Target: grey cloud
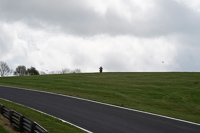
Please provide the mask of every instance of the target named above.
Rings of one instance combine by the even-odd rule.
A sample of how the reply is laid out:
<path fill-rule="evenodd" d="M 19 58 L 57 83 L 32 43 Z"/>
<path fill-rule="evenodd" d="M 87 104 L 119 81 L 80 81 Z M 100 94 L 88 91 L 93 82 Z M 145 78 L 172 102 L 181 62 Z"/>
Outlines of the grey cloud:
<path fill-rule="evenodd" d="M 181 46 L 177 52 L 178 52 L 176 57 L 175 58 L 176 62 L 179 64 L 179 68 L 176 68 L 180 71 L 199 71 L 200 65 L 199 58 L 198 58 L 200 55 L 199 50 L 200 52 L 200 47 L 193 47 Z"/>
<path fill-rule="evenodd" d="M 63 32 L 70 35 L 83 36 L 80 38 L 88 39 L 87 36 L 92 36 L 105 33 L 108 38 L 113 38 L 117 40 L 117 37 L 112 36 L 131 35 L 128 37 L 149 38 L 156 38 L 163 37 L 167 40 L 169 40 L 169 45 L 173 45 L 177 51 L 176 55 L 173 59 L 174 62 L 166 66 L 166 70 L 193 71 L 198 71 L 200 67 L 200 64 L 198 60 L 200 48 L 199 44 L 200 40 L 200 14 L 182 4 L 172 0 L 156 0 L 156 4 L 155 7 L 144 13 L 140 16 L 134 17 L 135 13 L 140 11 L 137 7 L 128 3 L 127 4 L 133 15 L 131 19 L 127 20 L 124 16 L 120 16 L 112 7 L 107 9 L 106 14 L 100 14 L 94 11 L 95 10 L 87 5 L 86 1 L 70 0 L 62 0 L 58 1 L 52 0 L 39 0 L 25 1 L 19 0 L 14 2 L 7 0 L 0 0 L 0 22 L 11 23 L 20 22 L 26 25 L 31 29 L 39 29 L 39 31 L 50 30 L 54 29 L 58 32 Z M 154 56 L 143 57 L 146 55 L 155 55 L 153 49 L 157 49 L 153 41 L 149 39 L 152 49 L 145 49 L 145 54 L 135 53 L 132 60 L 130 55 L 125 55 L 126 51 L 131 53 L 131 49 L 120 50 L 123 47 L 128 47 L 122 40 L 121 42 L 119 50 L 113 50 L 117 48 L 114 41 L 108 51 L 98 52 L 86 50 L 89 53 L 83 52 L 84 48 L 80 49 L 78 44 L 77 47 L 70 42 L 69 45 L 76 48 L 64 51 L 52 49 L 49 50 L 55 51 L 56 59 L 59 58 L 58 53 L 63 53 L 59 56 L 64 59 L 65 54 L 70 56 L 66 56 L 69 60 L 66 59 L 66 63 L 62 64 L 72 64 L 72 66 L 83 67 L 83 69 L 88 70 L 92 67 L 96 70 L 101 64 L 104 68 L 104 70 L 113 71 L 117 71 L 154 70 L 158 67 L 156 63 L 151 61 Z M 10 52 L 14 44 L 15 39 L 12 35 L 12 31 L 6 32 L 0 25 L 0 60 L 4 59 L 8 54 L 14 57 L 5 61 L 10 64 L 29 65 L 34 63 L 37 64 L 37 60 L 33 61 L 31 57 L 27 57 L 28 53 L 34 51 L 39 52 L 36 46 L 38 40 L 43 43 L 37 36 L 32 36 L 32 34 L 38 34 L 31 31 L 28 31 L 16 33 L 19 40 L 23 40 L 27 46 L 22 53 L 15 54 Z M 140 49 L 147 46 L 145 45 L 142 47 L 139 41 Z M 49 52 L 50 57 L 55 55 L 49 51 Z M 51 47 L 50 43 L 48 43 L 46 48 Z M 158 52 L 157 55 L 160 57 L 162 52 Z M 40 62 L 45 62 L 47 57 Z M 47 40 L 50 38 L 44 38 L 44 42 Z M 138 51 L 133 48 L 133 51 L 137 52 Z M 166 44 L 161 46 L 167 47 Z M 168 38 L 168 36 L 172 36 L 172 38 Z M 102 47 L 98 43 L 98 47 Z M 31 56 L 35 56 L 34 52 Z M 66 49 L 69 49 L 66 44 Z M 95 57 L 97 52 L 98 57 Z M 160 59 L 153 59 L 156 61 Z M 54 34 L 55 36 L 60 34 Z M 165 43 L 162 40 L 161 43 Z M 53 44 L 57 42 L 52 42 Z"/>
<path fill-rule="evenodd" d="M 32 1 L 22 1 L 14 2 L 6 1 L 2 0 L 4 1 L 0 1 L 0 15 L 2 19 L 9 22 L 22 21 L 36 27 L 39 26 L 39 28 L 44 27 L 47 25 L 54 26 L 58 26 L 60 27 L 67 32 L 72 33 L 76 33 L 89 32 L 90 30 L 89 25 L 91 28 L 92 24 L 93 24 L 97 23 L 98 19 L 99 18 L 95 18 L 96 16 L 97 15 L 88 8 L 87 7 L 83 1 L 73 0 L 67 0 L 69 1 L 62 0 L 58 2 L 53 0 L 49 0 L 39 1 L 40 0 Z"/>
<path fill-rule="evenodd" d="M 45 0 L 41 1 L 37 0 L 33 1 L 22 1 L 14 2 L 2 0 L 0 2 L 0 14 L 1 20 L 8 21 L 8 22 L 21 21 L 25 22 L 31 26 L 35 27 L 44 28 L 50 26 L 52 27 L 57 26 L 63 31 L 68 34 L 83 35 L 107 34 L 114 35 L 128 34 L 138 36 L 146 36 L 144 37 L 159 36 L 175 33 L 185 33 L 189 32 L 194 34 L 198 33 L 199 29 L 200 19 L 200 14 L 196 13 L 183 5 L 172 0 L 167 1 L 165 0 L 157 0 L 157 4 L 154 8 L 150 10 L 140 18 L 132 18 L 132 20 L 128 21 L 117 14 L 112 8 L 108 8 L 108 9 L 104 16 L 97 13 L 90 7 L 89 7 L 85 1 L 71 0 L 66 1 L 64 0 L 59 1 L 49 0 Z M 132 14 L 138 10 L 137 7 L 130 7 Z"/>
<path fill-rule="evenodd" d="M 3 27 L 0 26 L 0 60 L 2 60 L 6 57 L 8 52 L 12 49 L 13 43 L 13 38 L 9 35 L 6 33 L 5 32 L 3 28 Z"/>
<path fill-rule="evenodd" d="M 166 30 L 166 32 L 179 33 L 194 33 L 198 32 L 200 23 L 200 14 L 186 7 L 182 4 L 175 1 L 166 1 L 160 0 L 162 1 L 158 2 L 160 6 L 159 13 L 158 12 L 159 16 L 156 20 L 157 24 L 154 24 L 162 27 L 157 27 Z"/>

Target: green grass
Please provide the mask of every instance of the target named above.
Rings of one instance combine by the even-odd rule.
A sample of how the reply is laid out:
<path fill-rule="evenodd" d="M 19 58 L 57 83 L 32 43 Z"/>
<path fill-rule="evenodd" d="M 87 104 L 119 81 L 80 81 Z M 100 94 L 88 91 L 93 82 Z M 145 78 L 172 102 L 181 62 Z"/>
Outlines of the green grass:
<path fill-rule="evenodd" d="M 0 133 L 10 133 L 6 130 L 1 126 L 0 127 Z M 0 119 L 0 121 L 1 121 L 1 120 Z"/>
<path fill-rule="evenodd" d="M 46 129 L 48 132 L 53 133 L 83 133 L 85 132 L 73 126 L 63 122 L 57 119 L 47 115 L 41 113 L 31 109 L 24 106 L 23 106 L 10 102 L 0 99 L 0 103 L 9 108 L 16 111 L 17 112 L 32 120 L 36 122 Z M 1 133 L 1 126 L 0 128 L 0 133 Z"/>
<path fill-rule="evenodd" d="M 200 73 L 196 72 L 141 72 L 137 73 L 101 73 L 103 74 L 95 73 L 82 73 L 76 74 L 54 75 L 28 76 L 20 77 L 8 77 L 0 78 L 0 85 L 13 86 L 31 89 L 51 92 L 74 96 L 93 100 L 116 105 L 139 110 L 150 112 L 163 115 L 181 119 L 198 123 L 200 123 Z"/>
<path fill-rule="evenodd" d="M 0 133 L 10 133 L 6 130 L 5 130 L 0 124 Z M 0 117 L 0 123 L 2 123 L 2 119 Z"/>
<path fill-rule="evenodd" d="M 5 130 L 1 125 L 0 127 L 0 133 L 9 133 L 9 132 Z"/>

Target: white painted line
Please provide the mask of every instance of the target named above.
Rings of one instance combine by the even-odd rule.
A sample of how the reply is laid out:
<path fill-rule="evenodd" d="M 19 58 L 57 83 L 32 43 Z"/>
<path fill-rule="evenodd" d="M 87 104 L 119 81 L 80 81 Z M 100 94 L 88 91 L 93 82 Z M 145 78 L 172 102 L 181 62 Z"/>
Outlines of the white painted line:
<path fill-rule="evenodd" d="M 6 101 L 12 102 L 18 105 L 23 106 L 36 111 L 49 116 L 59 120 L 63 122 L 71 125 L 84 131 L 88 133 L 94 133 L 90 131 L 78 126 L 73 124 L 69 122 L 59 118 L 51 115 L 38 110 L 24 105 L 17 103 L 14 102 L 3 98 L 0 98 L 1 99 L 5 100 Z"/>
<path fill-rule="evenodd" d="M 50 92 L 41 91 L 37 90 L 33 90 L 22 88 L 15 87 L 9 86 L 5 86 L 3 87 L 8 87 L 24 90 L 36 92 L 40 92 L 49 94 L 62 96 L 67 97 L 68 97 L 80 100 L 91 102 L 104 105 L 113 107 L 118 108 L 119 108 L 132 111 L 137 112 L 138 112 L 151 115 L 160 117 L 169 119 L 182 122 L 191 124 L 200 126 L 200 124 L 184 120 L 179 119 L 166 116 L 162 115 L 160 115 L 156 114 L 143 111 L 132 109 L 118 106 L 110 104 L 100 102 L 86 99 L 82 98 L 75 97 L 61 94 L 58 94 Z M 1 84 L 0 86 L 2 86 Z"/>

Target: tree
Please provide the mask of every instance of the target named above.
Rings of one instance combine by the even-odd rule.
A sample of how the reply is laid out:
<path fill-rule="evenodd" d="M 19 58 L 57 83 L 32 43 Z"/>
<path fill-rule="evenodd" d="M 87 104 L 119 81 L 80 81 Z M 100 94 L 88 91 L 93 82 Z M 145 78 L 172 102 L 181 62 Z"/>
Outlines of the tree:
<path fill-rule="evenodd" d="M 40 71 L 40 75 L 45 75 L 47 74 L 43 71 Z"/>
<path fill-rule="evenodd" d="M 12 71 L 6 63 L 7 62 L 0 61 L 0 73 L 1 77 L 3 77 L 12 73 Z"/>
<path fill-rule="evenodd" d="M 81 69 L 76 69 L 75 68 L 74 73 L 81 73 Z"/>
<path fill-rule="evenodd" d="M 15 71 L 14 74 L 14 75 L 19 76 L 23 76 L 27 75 L 26 67 L 24 66 L 18 66 Z"/>
<path fill-rule="evenodd" d="M 31 68 L 27 69 L 28 76 L 29 75 L 39 75 L 38 69 L 37 71 L 36 68 L 35 68 L 31 66 Z"/>
<path fill-rule="evenodd" d="M 65 74 L 70 73 L 70 69 L 66 68 L 65 68 L 61 70 L 60 73 L 61 74 Z"/>

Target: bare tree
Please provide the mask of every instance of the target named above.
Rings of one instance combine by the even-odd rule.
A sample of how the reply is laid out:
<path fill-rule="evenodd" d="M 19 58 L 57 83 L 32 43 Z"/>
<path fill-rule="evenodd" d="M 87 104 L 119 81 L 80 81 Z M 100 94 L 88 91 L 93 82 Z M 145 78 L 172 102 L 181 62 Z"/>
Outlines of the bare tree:
<path fill-rule="evenodd" d="M 65 68 L 61 70 L 60 73 L 61 74 L 65 74 L 70 73 L 70 69 L 66 68 Z"/>
<path fill-rule="evenodd" d="M 49 74 L 60 74 L 60 71 L 50 71 Z"/>
<path fill-rule="evenodd" d="M 40 75 L 45 75 L 47 74 L 43 71 L 40 71 Z"/>
<path fill-rule="evenodd" d="M 0 61 L 0 73 L 1 77 L 3 77 L 12 73 L 12 71 L 6 63 L 7 62 Z"/>
<path fill-rule="evenodd" d="M 68 68 L 64 68 L 60 71 L 50 71 L 49 74 L 63 74 L 76 73 L 81 73 L 81 69 L 76 69 L 72 70 Z"/>
<path fill-rule="evenodd" d="M 75 68 L 74 73 L 81 73 L 81 69 L 76 69 Z"/>

